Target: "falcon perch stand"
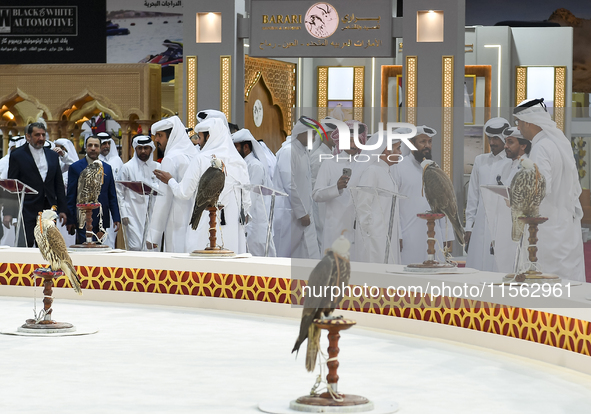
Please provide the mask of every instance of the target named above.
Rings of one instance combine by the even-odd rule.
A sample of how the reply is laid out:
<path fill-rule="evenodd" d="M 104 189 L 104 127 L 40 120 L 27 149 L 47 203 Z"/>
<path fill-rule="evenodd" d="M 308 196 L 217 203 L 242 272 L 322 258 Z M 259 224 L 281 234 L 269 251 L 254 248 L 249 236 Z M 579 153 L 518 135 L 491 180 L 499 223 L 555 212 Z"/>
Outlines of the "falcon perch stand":
<path fill-rule="evenodd" d="M 405 271 L 414 271 L 419 272 L 423 271 L 453 268 L 455 265 L 448 263 L 439 263 L 435 258 L 436 249 L 435 248 L 436 241 L 435 236 L 435 221 L 446 216 L 440 213 L 425 213 L 423 214 L 417 214 L 418 217 L 427 221 L 427 233 L 428 237 L 427 241 L 428 247 L 427 253 L 429 258 L 422 263 L 410 264 L 405 267 Z"/>
<path fill-rule="evenodd" d="M 503 278 L 503 282 L 543 283 L 561 283 L 562 279 L 558 276 L 550 274 L 544 274 L 536 269 L 537 257 L 537 240 L 538 226 L 549 219 L 545 217 L 522 217 L 518 219 L 528 224 L 529 236 L 528 240 L 529 244 L 528 248 L 530 265 L 527 271 L 517 274 L 512 273 L 507 275 Z"/>
<path fill-rule="evenodd" d="M 327 364 L 329 372 L 326 378 L 329 384 L 338 400 L 334 399 L 329 392 L 325 392 L 319 395 L 311 395 L 303 396 L 290 403 L 290 407 L 292 410 L 308 412 L 364 412 L 373 410 L 374 406 L 367 398 L 361 396 L 342 394 L 338 393 L 338 379 L 337 370 L 339 365 L 338 358 L 339 351 L 338 344 L 340 337 L 339 332 L 350 328 L 357 323 L 355 321 L 346 319 L 326 319 L 328 320 L 315 319 L 314 323 L 318 328 L 328 330 L 329 345 L 328 350 L 329 358 Z"/>
<path fill-rule="evenodd" d="M 36 283 L 35 276 L 43 278 L 44 309 L 40 316 L 41 320 L 37 321 L 34 319 L 27 319 L 25 324 L 18 328 L 18 332 L 27 333 L 45 334 L 52 333 L 58 333 L 73 332 L 77 330 L 72 324 L 63 322 L 56 322 L 51 319 L 53 298 L 52 296 L 54 283 L 53 279 L 63 276 L 64 272 L 60 270 L 54 272 L 49 268 L 38 268 L 33 271 L 33 283 Z"/>
<path fill-rule="evenodd" d="M 86 249 L 93 248 L 91 249 L 109 250 L 110 246 L 106 245 L 98 244 L 92 240 L 93 236 L 92 211 L 100 207 L 102 205 L 99 203 L 91 203 L 87 204 L 76 204 L 76 207 L 81 210 L 85 211 L 86 231 L 86 241 L 83 243 L 70 246 L 70 248 L 77 249 Z"/>
<path fill-rule="evenodd" d="M 211 258 L 216 257 L 232 257 L 236 255 L 233 251 L 217 246 L 217 230 L 216 226 L 217 222 L 217 212 L 218 208 L 214 206 L 211 206 L 206 208 L 209 212 L 209 231 L 210 235 L 209 240 L 209 246 L 204 249 L 206 250 L 196 250 L 190 253 L 191 256 L 202 257 L 207 257 Z M 219 206 L 220 210 L 224 206 Z"/>

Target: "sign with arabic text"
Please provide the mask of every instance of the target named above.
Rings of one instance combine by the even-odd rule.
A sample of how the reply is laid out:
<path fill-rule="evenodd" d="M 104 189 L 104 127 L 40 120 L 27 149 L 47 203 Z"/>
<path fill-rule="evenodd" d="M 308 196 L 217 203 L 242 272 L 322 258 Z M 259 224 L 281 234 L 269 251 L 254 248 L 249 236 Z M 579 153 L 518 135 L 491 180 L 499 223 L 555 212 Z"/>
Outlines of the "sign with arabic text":
<path fill-rule="evenodd" d="M 333 0 L 319 2 L 312 0 L 279 1 L 275 0 L 252 0 L 250 19 L 250 56 L 258 57 L 393 57 L 392 43 L 392 4 L 390 0 Z"/>
<path fill-rule="evenodd" d="M 104 18 L 106 11 L 106 0 L 1 0 L 0 5 L 0 64 L 75 63 L 106 63 L 106 24 Z"/>

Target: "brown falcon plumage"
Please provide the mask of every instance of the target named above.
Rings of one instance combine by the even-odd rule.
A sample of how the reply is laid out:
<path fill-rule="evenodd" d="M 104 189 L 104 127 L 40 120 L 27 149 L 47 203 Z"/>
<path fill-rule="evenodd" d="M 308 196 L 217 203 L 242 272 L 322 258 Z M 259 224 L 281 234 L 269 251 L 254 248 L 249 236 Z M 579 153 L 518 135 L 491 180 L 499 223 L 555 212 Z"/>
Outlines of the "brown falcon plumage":
<path fill-rule="evenodd" d="M 539 216 L 539 206 L 545 196 L 546 190 L 546 181 L 544 175 L 540 173 L 536 164 L 531 160 L 527 158 L 520 159 L 520 169 L 513 178 L 509 190 L 510 203 L 512 218 L 512 240 L 518 242 L 521 238 L 524 230 L 525 224 L 519 217 L 535 217 Z"/>
<path fill-rule="evenodd" d="M 459 215 L 453 184 L 449 177 L 434 161 L 425 159 L 421 164 L 423 171 L 423 183 L 424 193 L 433 213 L 437 213 L 444 214 L 453 227 L 456 238 L 460 244 L 464 245 L 464 232 Z"/>
<path fill-rule="evenodd" d="M 87 166 L 81 173 L 78 180 L 77 193 L 77 204 L 93 204 L 98 203 L 98 199 L 100 194 L 101 188 L 104 181 L 104 172 L 102 163 L 100 160 L 96 160 Z M 78 209 L 78 224 L 79 228 L 84 228 L 85 224 L 85 211 Z"/>
<path fill-rule="evenodd" d="M 36 226 L 34 230 L 35 239 L 43 258 L 49 262 L 52 271 L 62 270 L 68 278 L 73 289 L 80 295 L 82 295 L 80 281 L 67 250 L 63 237 L 56 226 L 56 221 L 59 215 L 52 209 L 39 212 L 39 218 Z"/>
<path fill-rule="evenodd" d="M 298 351 L 304 340 L 308 339 L 306 358 L 306 369 L 310 372 L 314 370 L 320 343 L 320 329 L 313 323 L 314 319 L 323 319 L 330 316 L 343 298 L 342 286 L 349 286 L 350 272 L 349 251 L 350 243 L 342 234 L 326 252 L 324 257 L 311 272 L 307 285 L 310 289 L 305 290 L 310 293 L 305 296 L 299 335 L 291 353 Z M 341 289 L 339 297 L 331 298 L 331 288 L 325 289 L 327 287 L 337 286 Z"/>
<path fill-rule="evenodd" d="M 192 229 L 196 230 L 203 212 L 206 208 L 216 206 L 220 195 L 224 188 L 225 182 L 225 167 L 222 161 L 218 159 L 213 154 L 211 162 L 211 165 L 204 173 L 201 177 L 199 183 L 192 216 L 190 222 Z"/>

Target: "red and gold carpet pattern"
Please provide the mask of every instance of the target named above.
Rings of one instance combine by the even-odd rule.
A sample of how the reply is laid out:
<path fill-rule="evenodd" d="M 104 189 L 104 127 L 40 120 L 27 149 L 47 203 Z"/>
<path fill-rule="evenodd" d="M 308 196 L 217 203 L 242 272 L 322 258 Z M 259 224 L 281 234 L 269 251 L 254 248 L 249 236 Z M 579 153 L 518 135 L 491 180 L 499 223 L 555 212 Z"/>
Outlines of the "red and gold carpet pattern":
<path fill-rule="evenodd" d="M 591 322 L 534 310 L 510 307 L 468 299 L 408 295 L 388 297 L 383 288 L 377 297 L 346 297 L 341 304 L 341 309 L 443 324 L 521 339 L 591 356 Z M 78 266 L 77 270 L 82 282 L 82 289 L 91 289 L 187 295 L 259 301 L 283 304 L 303 304 L 302 291 L 305 281 L 271 277 L 164 270 Z M 4 263 L 0 265 L 0 285 L 33 286 L 31 272 L 41 265 Z M 56 287 L 69 287 L 69 282 L 65 276 L 55 280 Z"/>

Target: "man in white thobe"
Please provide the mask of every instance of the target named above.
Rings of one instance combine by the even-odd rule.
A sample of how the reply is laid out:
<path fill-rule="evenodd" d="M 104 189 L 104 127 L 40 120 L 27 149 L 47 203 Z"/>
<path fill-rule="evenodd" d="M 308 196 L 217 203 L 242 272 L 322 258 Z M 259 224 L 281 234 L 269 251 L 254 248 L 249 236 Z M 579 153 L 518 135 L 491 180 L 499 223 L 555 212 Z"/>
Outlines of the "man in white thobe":
<path fill-rule="evenodd" d="M 8 145 L 8 153 L 0 159 L 0 179 L 4 179 L 8 178 L 8 172 L 10 153 L 15 149 L 27 143 L 25 135 L 10 137 Z M 0 240 L 0 245 L 4 245 L 15 246 L 15 231 L 10 231 L 13 226 L 12 220 L 4 222 L 4 216 L 2 212 L 3 235 Z M 5 201 L 7 193 L 4 192 L 4 190 L 0 190 L 2 204 L 11 202 L 9 201 Z M 2 206 L 2 210 L 4 211 L 4 206 Z"/>
<path fill-rule="evenodd" d="M 492 152 L 478 155 L 475 159 L 469 183 L 466 209 L 465 246 L 467 253 L 466 267 L 472 268 L 484 271 L 496 271 L 496 267 L 491 234 L 486 217 L 482 196 L 481 185 L 494 185 L 499 183 L 503 167 L 507 162 L 504 149 L 505 142 L 503 131 L 510 126 L 508 120 L 499 117 L 488 119 L 484 127 L 484 133 L 488 139 L 491 151 Z"/>
<path fill-rule="evenodd" d="M 486 210 L 488 228 L 491 229 L 491 235 L 494 245 L 494 255 L 496 267 L 496 271 L 504 273 L 511 273 L 515 271 L 515 263 L 517 250 L 519 247 L 519 243 L 513 241 L 511 234 L 512 224 L 511 211 L 506 198 L 497 195 L 483 188 L 482 193 L 482 200 Z M 506 129 L 503 133 L 505 140 L 505 151 L 508 162 L 503 163 L 503 168 L 501 172 L 501 181 L 505 186 L 510 187 L 514 175 L 518 172 L 521 159 L 527 158 L 531 148 L 531 142 L 523 138 L 516 127 Z"/>
<path fill-rule="evenodd" d="M 354 240 L 354 231 L 355 211 L 351 194 L 347 185 L 352 176 L 353 168 L 356 163 L 354 157 L 359 151 L 354 141 L 355 128 L 357 128 L 358 139 L 361 144 L 365 144 L 367 140 L 367 126 L 357 121 L 346 121 L 351 136 L 340 137 L 338 129 L 333 131 L 330 138 L 334 143 L 335 155 L 330 154 L 331 158 L 323 155 L 312 195 L 313 200 L 320 206 L 324 206 L 326 215 L 323 225 L 323 235 L 321 247 L 321 253 L 332 246 L 333 242 L 346 230 L 344 235 L 352 244 Z M 348 140 L 350 144 L 350 150 L 341 150 L 339 144 L 340 140 Z"/>
<path fill-rule="evenodd" d="M 276 202 L 276 212 L 273 225 L 274 231 L 274 239 L 278 257 L 304 258 L 319 259 L 320 253 L 312 210 L 312 186 L 309 154 L 306 148 L 308 131 L 313 131 L 313 122 L 305 117 L 301 117 L 292 130 L 292 135 L 288 137 L 277 154 L 277 164 L 273 179 L 273 186 L 280 191 L 287 193 L 289 197 L 279 197 Z"/>
<path fill-rule="evenodd" d="M 138 251 L 143 249 L 142 241 L 145 227 L 149 196 L 140 194 L 120 184 L 119 183 L 118 188 L 120 211 L 123 225 L 126 231 L 128 249 Z M 120 176 L 120 181 L 139 181 L 147 184 L 154 189 L 158 189 L 158 182 L 153 172 L 156 169 L 160 168 L 160 164 L 152 159 L 152 154 L 155 148 L 154 144 L 149 136 L 139 135 L 133 138 L 132 145 L 134 152 L 133 157 L 123 166 Z"/>
<path fill-rule="evenodd" d="M 265 156 L 267 160 L 268 174 L 269 179 L 272 180 L 275 167 L 277 162 L 275 154 L 271 151 L 271 149 L 267 146 L 263 140 L 257 140 L 262 148 L 264 149 Z"/>
<path fill-rule="evenodd" d="M 513 115 L 517 120 L 519 130 L 524 138 L 531 141 L 532 147 L 529 158 L 537 165 L 540 172 L 546 178 L 546 194 L 540 206 L 540 215 L 549 219 L 539 226 L 537 248 L 538 262 L 543 272 L 557 275 L 564 278 L 585 282 L 585 269 L 581 227 L 582 210 L 579 199 L 582 190 L 570 140 L 558 129 L 548 113 L 542 99 L 536 99 L 524 102 L 514 109 Z"/>
<path fill-rule="evenodd" d="M 353 177 L 350 183 L 355 203 L 357 219 L 355 233 L 355 250 L 353 254 L 353 260 L 362 262 L 400 264 L 400 250 L 399 246 L 400 234 L 398 200 L 392 216 L 392 196 L 386 192 L 398 193 L 398 188 L 393 172 L 399 160 L 401 140 L 393 140 L 392 151 L 387 150 L 387 140 L 383 138 L 381 146 L 372 150 L 363 150 L 359 156 Z M 379 137 L 378 132 L 368 140 L 367 146 L 377 145 Z M 382 137 L 386 137 L 385 131 Z"/>
<path fill-rule="evenodd" d="M 228 123 L 226 115 L 222 112 L 218 110 L 212 109 L 208 109 L 206 110 L 202 110 L 197 113 L 196 118 L 199 123 L 209 119 L 216 118 L 220 119 L 228 130 L 228 133 L 230 133 L 229 123 Z"/>
<path fill-rule="evenodd" d="M 186 252 L 185 245 L 188 225 L 193 209 L 193 200 L 176 198 L 168 185 L 159 185 L 159 191 L 162 195 L 157 197 L 155 202 L 147 245 L 149 249 L 158 247 L 164 234 L 164 251 L 182 253 Z M 161 161 L 161 169 L 167 171 L 176 180 L 181 181 L 186 171 L 197 152 L 187 133 L 184 125 L 176 115 L 159 121 L 152 125 L 151 132 L 155 136 L 154 140 L 159 149 L 165 153 Z"/>
<path fill-rule="evenodd" d="M 69 167 L 75 162 L 79 161 L 79 157 L 74 145 L 70 139 L 64 138 L 60 138 L 54 141 L 55 146 L 54 149 L 60 156 L 60 163 L 65 190 L 67 188 Z M 68 234 L 67 226 L 59 224 L 57 226 L 65 241 L 67 247 L 76 243 L 76 236 Z"/>
<path fill-rule="evenodd" d="M 99 158 L 102 162 L 108 163 L 112 167 L 113 176 L 116 181 L 120 179 L 119 177 L 123 166 L 123 162 L 119 156 L 116 145 L 110 134 L 105 132 L 101 132 L 96 135 L 100 138 L 101 144 Z M 116 240 L 116 233 L 114 227 L 109 227 L 107 230 L 107 238 L 105 244 L 109 245 L 111 248 L 115 248 Z M 120 205 L 120 200 L 117 201 Z"/>
<path fill-rule="evenodd" d="M 333 154 L 333 150 L 335 145 L 331 137 L 332 132 L 336 130 L 336 125 L 331 121 L 335 119 L 331 117 L 327 117 L 319 122 L 326 133 L 326 137 L 321 130 L 321 135 L 314 133 L 314 143 L 312 151 L 310 153 L 310 163 L 312 182 L 312 188 L 315 188 L 317 176 L 323 159 L 327 159 L 326 157 Z M 323 247 L 323 232 L 326 214 L 326 203 L 313 202 L 313 214 L 319 247 Z"/>
<path fill-rule="evenodd" d="M 243 158 L 247 165 L 250 183 L 254 191 L 250 191 L 251 202 L 251 206 L 248 214 L 249 218 L 246 227 L 246 241 L 249 252 L 255 256 L 260 256 L 275 257 L 276 253 L 272 235 L 269 239 L 268 254 L 265 254 L 267 246 L 267 238 L 269 226 L 269 216 L 264 196 L 260 193 L 260 187 L 257 188 L 253 186 L 263 186 L 272 188 L 272 183 L 268 176 L 267 160 L 265 155 L 265 151 L 253 136 L 248 129 L 242 129 L 232 134 L 232 139 L 237 150 Z"/>
<path fill-rule="evenodd" d="M 155 170 L 156 177 L 168 185 L 175 197 L 190 202 L 189 217 L 186 222 L 186 234 L 185 251 L 202 250 L 209 246 L 209 214 L 204 212 L 196 230 L 192 230 L 189 223 L 201 177 L 211 165 L 212 155 L 224 163 L 226 176 L 224 187 L 218 201 L 224 208 L 217 213 L 218 222 L 217 243 L 222 246 L 238 254 L 246 252 L 245 225 L 245 219 L 251 205 L 250 192 L 242 188 L 250 184 L 246 162 L 242 158 L 234 146 L 228 129 L 221 119 L 214 117 L 201 122 L 195 126 L 195 130 L 199 135 L 203 144 L 199 153 L 192 161 L 182 179 L 175 178 L 166 172 L 163 164 L 162 171 Z"/>
<path fill-rule="evenodd" d="M 426 221 L 417 217 L 417 214 L 421 214 L 431 210 L 422 190 L 422 180 L 423 170 L 420 164 L 424 159 L 431 159 L 432 139 L 437 133 L 434 129 L 426 126 L 418 126 L 416 136 L 410 139 L 417 149 L 403 159 L 394 170 L 399 193 L 408 198 L 400 200 L 401 250 L 401 264 L 423 263 L 427 258 L 427 228 Z M 454 237 L 453 227 L 445 217 L 435 221 L 436 242 L 436 259 L 441 262 L 446 261 L 443 252 L 444 248 L 450 250 Z M 407 133 L 410 131 L 402 127 L 396 131 Z"/>

